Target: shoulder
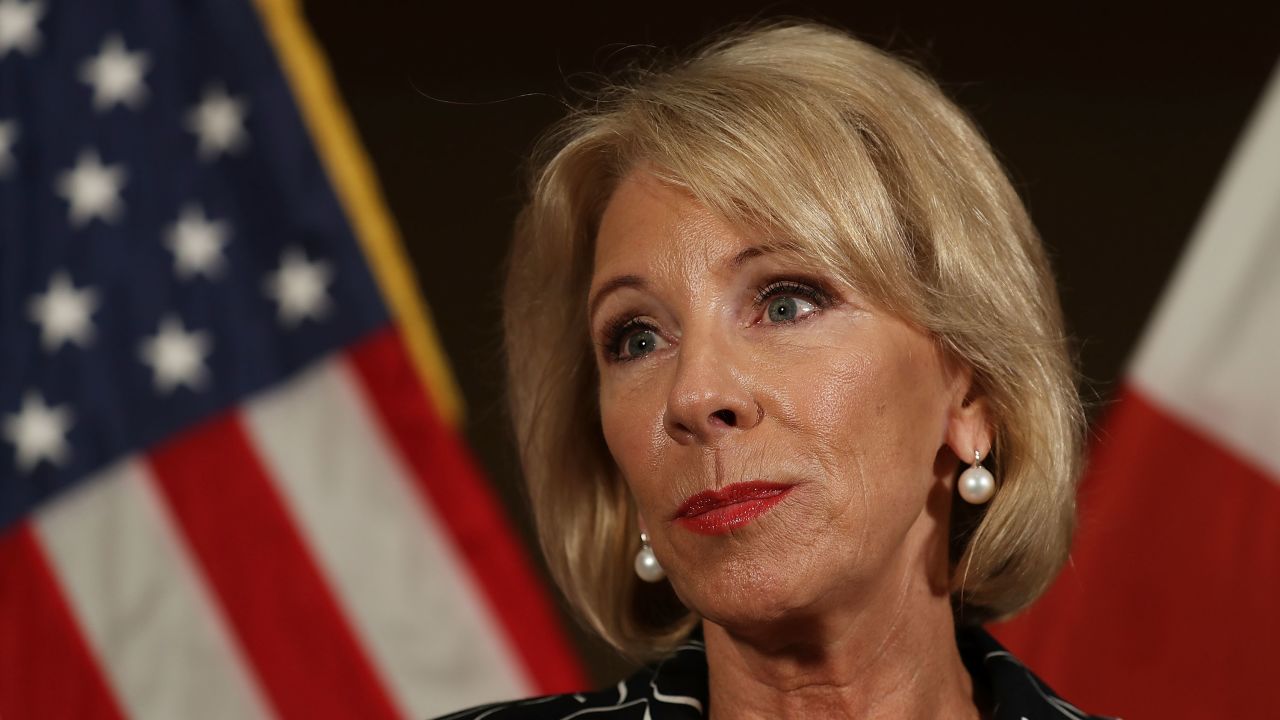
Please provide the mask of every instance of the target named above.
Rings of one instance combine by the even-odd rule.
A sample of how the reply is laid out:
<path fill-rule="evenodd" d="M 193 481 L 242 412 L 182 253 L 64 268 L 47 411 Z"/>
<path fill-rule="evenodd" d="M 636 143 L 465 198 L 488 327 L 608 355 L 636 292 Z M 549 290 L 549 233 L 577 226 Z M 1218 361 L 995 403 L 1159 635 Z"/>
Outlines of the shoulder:
<path fill-rule="evenodd" d="M 590 692 L 544 696 L 481 706 L 460 711 L 441 717 L 436 720 L 568 720 L 584 716 L 593 720 L 616 718 L 660 720 L 689 720 L 702 717 L 707 704 L 707 670 L 704 647 L 700 635 L 696 634 L 683 643 L 672 655 L 657 663 L 644 667 L 612 688 Z"/>
<path fill-rule="evenodd" d="M 981 627 L 969 627 L 957 631 L 957 639 L 962 659 L 976 683 L 982 683 L 993 706 L 995 720 L 1020 719 L 1119 720 L 1100 715 L 1089 714 L 1061 697 L 1043 680 Z"/>

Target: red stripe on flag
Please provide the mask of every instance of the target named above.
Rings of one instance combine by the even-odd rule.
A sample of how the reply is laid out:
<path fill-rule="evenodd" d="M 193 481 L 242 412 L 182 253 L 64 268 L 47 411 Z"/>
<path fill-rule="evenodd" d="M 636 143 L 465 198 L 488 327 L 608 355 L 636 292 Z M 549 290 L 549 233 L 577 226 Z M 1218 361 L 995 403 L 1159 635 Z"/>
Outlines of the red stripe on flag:
<path fill-rule="evenodd" d="M 29 525 L 24 522 L 7 531 L 0 540 L 0 618 L 4 618 L 4 629 L 0 633 L 0 718 L 123 718 L 120 707 L 82 635 L 53 573 Z"/>
<path fill-rule="evenodd" d="M 148 458 L 160 487 L 276 711 L 285 718 L 389 718 L 399 716 L 320 572 L 236 416 L 225 415 L 158 447 Z"/>
<path fill-rule="evenodd" d="M 556 614 L 497 501 L 478 468 L 455 433 L 436 416 L 397 331 L 392 329 L 378 333 L 353 348 L 349 356 L 385 433 L 392 438 L 417 484 L 416 490 L 437 522 L 443 523 L 484 592 L 491 608 L 542 694 L 581 690 L 587 683 L 582 670 L 561 629 Z"/>
<path fill-rule="evenodd" d="M 1280 645 L 1280 522 L 1280 484 L 1165 412 L 1131 388 L 1123 391 L 1105 424 L 1081 493 L 1081 525 L 1069 565 L 1047 595 L 1023 616 L 996 629 L 999 637 L 1068 699 L 1092 711 L 1134 717 L 1280 717 L 1280 698 L 1273 685 Z"/>

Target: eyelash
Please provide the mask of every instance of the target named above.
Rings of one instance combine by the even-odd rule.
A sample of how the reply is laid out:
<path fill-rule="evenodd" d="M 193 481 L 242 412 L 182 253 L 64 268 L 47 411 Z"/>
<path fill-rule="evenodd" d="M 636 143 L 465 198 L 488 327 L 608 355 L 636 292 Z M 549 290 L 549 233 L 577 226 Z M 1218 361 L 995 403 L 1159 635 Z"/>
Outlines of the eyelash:
<path fill-rule="evenodd" d="M 815 311 L 801 318 L 773 323 L 779 325 L 795 324 L 831 305 L 829 297 L 823 290 L 816 287 L 790 280 L 775 280 L 764 284 L 755 294 L 753 301 L 757 306 L 778 296 L 787 297 L 800 297 L 809 301 L 816 307 Z M 624 357 L 620 350 L 620 343 L 637 330 L 649 330 L 656 333 L 657 329 L 648 323 L 637 318 L 623 316 L 614 320 L 607 326 L 601 346 L 610 362 L 623 363 L 639 359 L 644 356 L 634 357 Z"/>

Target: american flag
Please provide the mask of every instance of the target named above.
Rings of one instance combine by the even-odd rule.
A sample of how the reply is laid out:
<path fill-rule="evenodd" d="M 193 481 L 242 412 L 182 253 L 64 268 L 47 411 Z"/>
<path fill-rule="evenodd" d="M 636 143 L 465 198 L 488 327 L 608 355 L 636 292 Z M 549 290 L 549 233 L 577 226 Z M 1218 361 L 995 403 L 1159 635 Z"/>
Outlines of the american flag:
<path fill-rule="evenodd" d="M 998 629 L 1000 638 L 1066 696 L 1083 706 L 1129 718 L 1280 718 L 1280 696 L 1275 689 L 1280 628 L 1280 333 L 1280 73 L 1277 67 L 1193 234 L 1178 269 L 1169 282 L 1097 435 L 1081 494 L 1080 527 L 1069 564 L 1048 593 L 1024 615 Z"/>
<path fill-rule="evenodd" d="M 377 188 L 296 3 L 284 0 L 0 0 L 0 718 L 424 717 L 488 700 L 578 688 L 583 678 L 523 551 L 455 430 L 453 392 Z"/>

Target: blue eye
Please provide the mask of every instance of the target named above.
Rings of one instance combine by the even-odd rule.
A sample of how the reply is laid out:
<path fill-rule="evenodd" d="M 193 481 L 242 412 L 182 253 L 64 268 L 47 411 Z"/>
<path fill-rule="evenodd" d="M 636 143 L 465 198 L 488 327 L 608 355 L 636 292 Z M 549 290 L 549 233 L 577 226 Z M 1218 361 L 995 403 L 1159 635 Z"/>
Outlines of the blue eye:
<path fill-rule="evenodd" d="M 800 283 L 785 280 L 768 284 L 756 294 L 756 304 L 765 303 L 765 319 L 772 324 L 782 324 L 794 322 L 808 316 L 829 305 L 826 294 L 819 289 Z"/>
<path fill-rule="evenodd" d="M 830 296 L 816 284 L 812 285 L 788 280 L 779 280 L 767 284 L 754 295 L 754 307 L 764 307 L 764 321 L 769 324 L 784 325 L 800 321 L 833 304 Z M 620 363 L 640 359 L 666 346 L 667 342 L 650 320 L 623 315 L 608 324 L 599 345 L 608 361 Z"/>
<path fill-rule="evenodd" d="M 610 361 L 624 362 L 640 358 L 663 346 L 664 341 L 655 329 L 642 320 L 634 319 L 613 322 L 607 329 L 601 346 Z"/>
<path fill-rule="evenodd" d="M 805 316 L 813 312 L 817 309 L 814 304 L 803 299 L 787 295 L 779 295 L 770 300 L 766 308 L 766 315 L 771 322 L 779 323 L 792 322 L 799 317 Z"/>
<path fill-rule="evenodd" d="M 657 335 L 651 330 L 643 329 L 626 336 L 625 349 L 629 358 L 635 358 L 646 354 L 656 348 L 657 340 Z"/>

